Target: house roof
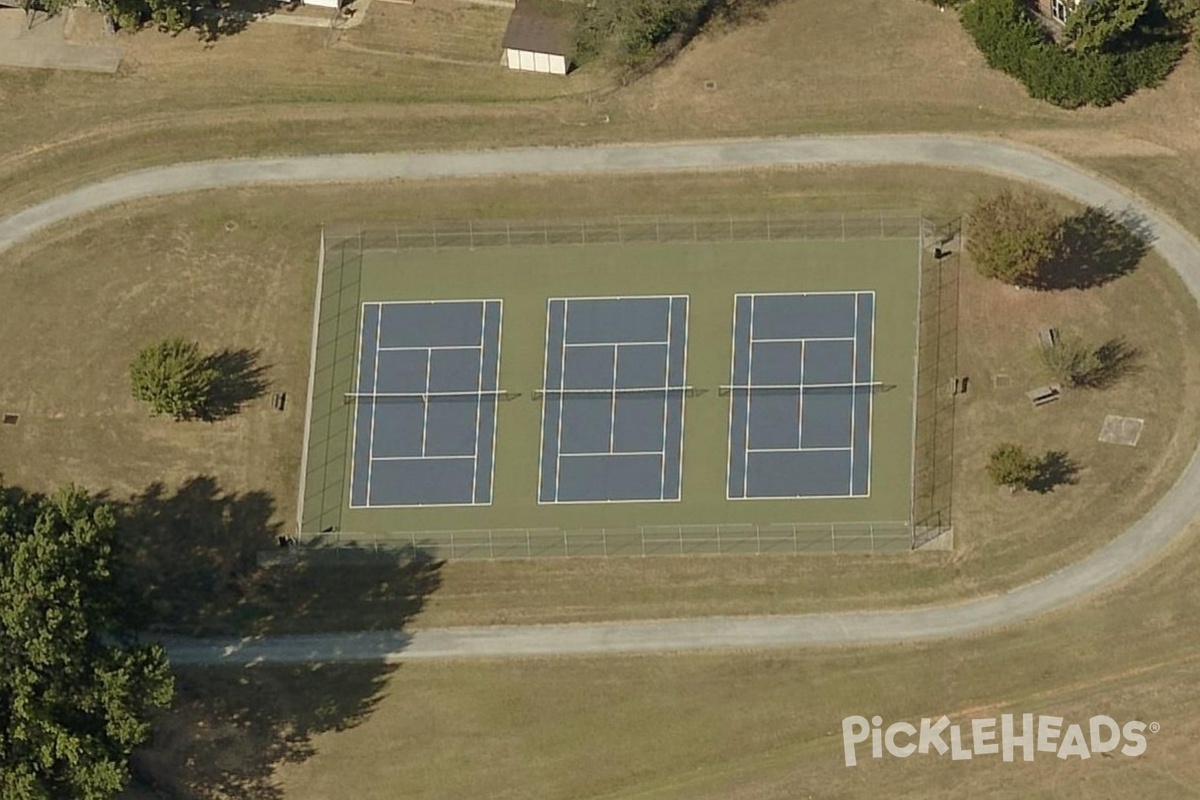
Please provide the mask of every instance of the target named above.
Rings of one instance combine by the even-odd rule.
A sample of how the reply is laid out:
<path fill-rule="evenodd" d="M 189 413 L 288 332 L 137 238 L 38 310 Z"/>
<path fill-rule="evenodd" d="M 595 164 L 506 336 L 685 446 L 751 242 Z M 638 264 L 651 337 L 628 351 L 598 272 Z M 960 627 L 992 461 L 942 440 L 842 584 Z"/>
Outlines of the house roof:
<path fill-rule="evenodd" d="M 569 19 L 565 10 L 569 7 L 559 0 L 518 0 L 505 32 L 502 44 L 504 48 L 566 56 L 570 50 Z"/>

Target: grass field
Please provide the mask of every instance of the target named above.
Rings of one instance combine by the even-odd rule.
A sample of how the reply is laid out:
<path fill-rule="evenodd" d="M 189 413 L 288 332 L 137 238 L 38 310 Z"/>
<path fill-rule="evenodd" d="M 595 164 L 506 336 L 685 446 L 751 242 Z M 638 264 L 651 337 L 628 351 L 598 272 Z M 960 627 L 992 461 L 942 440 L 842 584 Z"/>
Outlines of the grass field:
<path fill-rule="evenodd" d="M 1200 566 L 1195 528 L 1186 542 L 1134 583 L 1084 605 L 1010 631 L 921 646 L 644 657 L 578 658 L 344 667 L 184 671 L 178 707 L 159 726 L 162 736 L 144 758 L 170 786 L 206 787 L 195 796 L 268 797 L 308 800 L 345 792 L 365 799 L 394 797 L 398 785 L 412 798 L 620 798 L 758 800 L 805 798 L 1096 798 L 1188 798 L 1200 774 L 1200 704 L 1193 689 L 1200 667 L 1191 631 L 1200 623 L 1200 589 L 1191 578 Z M 889 722 L 947 715 L 960 724 L 1005 713 L 1054 714 L 1084 725 L 1092 714 L 1161 725 L 1142 756 L 1061 760 L 1041 752 L 1033 763 L 1004 763 L 997 755 L 964 762 L 930 755 L 874 761 L 862 745 L 858 767 L 844 767 L 839 723 L 847 714 L 880 715 Z"/>
<path fill-rule="evenodd" d="M 332 526 L 361 539 L 358 534 L 410 534 L 442 554 L 451 554 L 449 532 L 460 533 L 454 555 L 526 555 L 531 551 L 523 529 L 538 529 L 532 553 L 644 553 L 631 537 L 642 525 L 664 528 L 650 550 L 716 552 L 715 527 L 724 526 L 728 552 L 755 551 L 763 542 L 744 526 L 802 523 L 806 526 L 793 541 L 765 545 L 794 550 L 909 548 L 907 524 L 911 499 L 914 356 L 920 245 L 915 214 L 888 221 L 893 238 L 879 240 L 673 243 L 576 246 L 496 247 L 361 251 L 356 236 L 328 248 L 316 371 L 321 378 L 315 399 L 303 531 L 310 534 Z M 537 502 L 541 404 L 518 401 L 499 404 L 495 495 L 491 505 L 453 508 L 354 509 L 347 500 L 353 406 L 344 405 L 341 395 L 353 389 L 356 349 L 333 344 L 358 341 L 359 308 L 362 301 L 497 298 L 505 303 L 500 384 L 528 396 L 542 381 L 547 297 L 661 296 L 689 295 L 687 381 L 705 393 L 687 401 L 682 500 L 678 503 L 641 503 L 542 505 Z M 899 389 L 872 397 L 872 476 L 870 497 L 792 501 L 731 502 L 725 499 L 729 403 L 716 389 L 728 381 L 734 294 L 750 292 L 832 292 L 855 290 L 876 292 L 876 378 Z M 840 235 L 839 218 L 812 217 L 811 236 Z M 699 526 L 695 538 L 677 546 L 669 526 Z M 879 237 L 882 218 L 849 219 L 869 236 Z M 775 237 L 788 237 L 784 218 L 775 218 Z M 828 526 L 819 523 L 844 523 L 834 545 Z M 886 523 L 874 538 L 872 523 Z"/>
<path fill-rule="evenodd" d="M 702 214 L 865 208 L 922 209 L 944 218 L 1005 182 L 959 172 L 897 168 L 783 171 L 607 178 L 587 182 L 537 179 L 336 187 L 215 192 L 115 209 L 46 234 L 6 255 L 0 271 L 10 292 L 28 300 L 11 308 L 0 325 L 9 347 L 0 353 L 0 404 L 23 413 L 20 426 L 0 428 L 7 480 L 42 490 L 69 476 L 116 499 L 143 498 L 154 520 L 179 520 L 159 544 L 162 558 L 182 563 L 161 584 L 175 596 L 166 619 L 189 631 L 294 631 L 392 627 L 401 617 L 418 626 L 756 613 L 913 604 L 994 591 L 1042 576 L 1100 546 L 1137 518 L 1171 482 L 1195 445 L 1197 358 L 1185 345 L 1200 336 L 1200 322 L 1178 279 L 1153 254 L 1132 274 L 1090 292 L 1016 293 L 961 270 L 959 363 L 973 385 L 956 410 L 956 552 L 914 559 L 725 559 L 715 571 L 712 559 L 621 559 L 447 564 L 439 570 L 437 591 L 421 592 L 420 615 L 410 617 L 414 594 L 404 573 L 333 569 L 295 574 L 283 586 L 244 577 L 256 551 L 293 526 L 303 425 L 301 396 L 306 383 L 318 221 L 351 218 L 365 225 L 405 219 L 546 217 L 561 203 L 591 217 L 661 211 Z M 170 331 L 196 337 L 206 346 L 257 349 L 273 391 L 289 392 L 289 413 L 273 412 L 265 398 L 214 425 L 180 426 L 150 418 L 126 393 L 127 354 L 147 339 Z M 1143 351 L 1141 372 L 1104 391 L 1081 393 L 1031 416 L 1020 388 L 1046 382 L 1032 353 L 1033 331 L 1049 323 L 1096 342 L 1122 334 Z M 998 437 L 1066 450 L 1081 466 L 1077 482 L 1046 495 L 1008 496 L 989 487 L 979 461 Z M 1148 423 L 1138 448 L 1114 448 L 1095 441 L 1105 413 L 1145 416 Z M 989 375 L 1004 369 L 1013 381 L 1006 389 L 993 389 Z M 60 366 L 52 371 L 26 356 L 34 348 Z"/>

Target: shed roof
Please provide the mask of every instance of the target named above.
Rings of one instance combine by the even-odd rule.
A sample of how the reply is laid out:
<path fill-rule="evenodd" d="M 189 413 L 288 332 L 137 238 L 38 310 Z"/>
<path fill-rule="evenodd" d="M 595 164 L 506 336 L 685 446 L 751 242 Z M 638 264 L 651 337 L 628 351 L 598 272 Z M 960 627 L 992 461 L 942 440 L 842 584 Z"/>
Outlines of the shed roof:
<path fill-rule="evenodd" d="M 570 48 L 569 21 L 566 11 L 567 5 L 559 0 L 518 0 L 509 20 L 501 45 L 505 48 L 567 56 Z"/>

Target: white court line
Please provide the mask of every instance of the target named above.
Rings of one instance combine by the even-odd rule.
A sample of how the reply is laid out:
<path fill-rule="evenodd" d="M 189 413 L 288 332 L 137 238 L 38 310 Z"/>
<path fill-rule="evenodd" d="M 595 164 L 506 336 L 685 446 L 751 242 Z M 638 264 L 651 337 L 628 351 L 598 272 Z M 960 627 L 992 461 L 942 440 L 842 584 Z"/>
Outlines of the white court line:
<path fill-rule="evenodd" d="M 584 342 L 566 343 L 564 347 L 569 348 L 603 347 L 610 346 L 660 346 L 669 345 L 669 339 L 666 341 L 624 341 L 616 342 L 612 341 L 598 342 Z"/>
<path fill-rule="evenodd" d="M 427 397 L 421 399 L 423 411 L 423 419 L 421 441 L 421 452 L 423 456 L 426 451 L 427 432 L 428 424 L 429 401 Z M 427 359 L 424 390 L 421 394 L 428 395 L 429 393 L 431 378 L 432 350 L 427 350 Z"/>
<path fill-rule="evenodd" d="M 565 364 L 568 316 L 570 301 L 564 298 L 563 306 L 562 348 L 560 358 L 559 393 L 557 397 L 558 409 L 558 419 L 555 460 L 555 479 L 553 499 L 557 503 L 559 495 L 559 487 L 562 447 L 563 414 L 566 395 L 562 391 L 565 387 Z"/>
<path fill-rule="evenodd" d="M 682 499 L 683 467 L 683 455 L 687 399 L 686 393 L 680 399 L 679 443 L 678 448 L 678 482 L 675 490 L 678 495 L 678 499 Z M 683 374 L 680 381 L 680 385 L 687 385 L 687 366 L 689 334 L 690 295 L 681 296 L 684 307 L 684 339 Z M 668 381 L 670 380 L 668 361 Z M 670 353 L 668 348 L 668 360 L 670 357 Z"/>
<path fill-rule="evenodd" d="M 733 477 L 733 459 L 734 455 L 732 443 L 734 412 L 736 397 L 734 393 L 729 392 L 729 404 L 727 444 L 726 500 L 732 499 L 729 490 L 731 481 Z M 733 319 L 731 334 L 730 385 L 735 385 L 738 348 L 737 329 L 739 309 L 739 295 L 735 295 Z"/>
<path fill-rule="evenodd" d="M 359 415 L 362 411 L 361 404 L 356 404 L 352 416 L 350 481 L 349 500 L 350 507 L 356 507 L 353 501 L 353 492 L 357 470 L 358 440 L 358 427 Z M 365 335 L 366 323 L 365 312 L 367 304 L 360 304 L 358 323 L 359 328 L 358 347 L 356 351 L 354 389 L 360 389 L 363 377 L 363 350 L 365 346 Z M 368 444 L 367 470 L 368 474 L 368 483 L 366 496 L 369 500 L 370 448 Z"/>
<path fill-rule="evenodd" d="M 767 447 L 765 448 L 748 448 L 746 453 L 792 453 L 815 452 L 848 452 L 852 451 L 853 447 L 799 447 L 795 448 L 775 447 Z"/>
<path fill-rule="evenodd" d="M 870 496 L 873 449 L 873 422 L 874 400 L 872 395 L 868 400 L 869 405 L 868 412 L 867 455 L 867 483 L 865 495 L 857 496 Z M 877 316 L 876 311 L 876 303 L 877 299 L 874 291 L 862 293 L 871 295 L 871 324 L 869 364 L 869 378 L 872 382 L 874 378 L 875 333 Z M 914 388 L 913 405 L 916 406 L 915 387 L 914 381 Z M 910 452 L 915 445 L 915 440 L 909 444 Z"/>
<path fill-rule="evenodd" d="M 374 457 L 373 461 L 381 462 L 398 461 L 443 461 L 472 460 L 476 457 L 472 455 L 450 455 L 446 456 L 432 455 L 422 455 L 420 456 L 382 456 Z"/>
<path fill-rule="evenodd" d="M 612 344 L 612 362 L 610 408 L 609 454 L 614 451 L 615 441 L 615 417 L 617 397 L 616 389 L 618 362 L 620 349 L 620 345 Z"/>
<path fill-rule="evenodd" d="M 850 423 L 851 441 L 848 493 L 853 495 L 854 479 L 854 453 L 853 446 L 855 442 L 856 416 L 858 391 L 853 391 L 851 395 L 851 418 Z M 859 296 L 856 292 L 854 296 L 854 327 L 855 339 L 852 349 L 852 367 L 851 382 L 857 382 L 858 334 Z"/>
<path fill-rule="evenodd" d="M 545 434 L 547 406 L 546 394 L 543 392 L 540 423 L 538 456 L 539 460 L 538 466 L 537 503 L 542 503 L 542 490 L 544 479 L 544 460 L 546 439 Z M 548 387 L 549 351 L 551 327 L 551 311 L 555 298 L 548 298 L 546 306 L 546 329 L 544 342 L 544 365 L 542 385 Z"/>
<path fill-rule="evenodd" d="M 742 495 L 748 495 L 748 465 L 750 417 L 752 408 L 751 399 L 751 389 L 747 388 L 745 395 L 746 416 L 744 433 L 745 437 L 743 445 L 745 452 L 743 468 Z M 754 337 L 753 332 L 756 295 L 752 296 L 750 301 L 747 366 L 747 378 L 749 385 L 753 385 L 753 374 L 752 369 L 754 349 L 753 345 Z"/>
<path fill-rule="evenodd" d="M 482 414 L 483 390 L 483 375 L 487 321 L 487 304 L 482 304 L 480 311 L 480 339 L 478 359 L 479 364 L 477 378 L 477 389 L 480 393 L 476 401 L 475 429 L 471 494 L 472 502 L 476 497 L 478 478 L 478 468 L 480 424 Z"/>
<path fill-rule="evenodd" d="M 669 392 L 663 391 L 663 422 L 662 429 L 660 471 L 660 500 L 665 497 L 666 475 L 665 467 L 666 463 L 665 455 L 666 451 L 670 396 Z M 671 382 L 671 343 L 673 324 L 673 313 L 675 297 L 671 297 L 668 301 L 667 308 L 667 331 L 666 350 L 664 358 L 664 383 L 669 386 Z"/>
<path fill-rule="evenodd" d="M 768 343 L 801 343 L 823 341 L 828 341 L 833 342 L 840 341 L 855 342 L 857 337 L 851 336 L 849 337 L 783 337 L 757 338 L 752 341 L 751 344 Z"/>
<path fill-rule="evenodd" d="M 803 423 L 804 391 L 797 392 L 797 446 L 803 448 Z M 806 344 L 801 341 L 800 350 L 799 373 L 799 382 L 802 387 L 804 384 L 804 367 L 806 351 L 805 352 Z"/>
<path fill-rule="evenodd" d="M 562 453 L 560 458 L 599 457 L 628 456 L 649 456 L 662 457 L 665 455 L 664 451 L 626 451 L 616 452 L 611 450 L 607 452 L 603 451 L 580 453 Z"/>
<path fill-rule="evenodd" d="M 481 349 L 482 345 L 437 345 L 435 346 L 390 346 L 377 348 L 381 351 L 413 351 L 442 350 L 477 350 Z"/>
<path fill-rule="evenodd" d="M 496 439 L 498 427 L 498 416 L 499 398 L 493 395 L 492 402 L 493 419 L 492 442 L 490 457 L 488 495 L 488 505 L 491 505 L 494 494 L 494 476 L 496 460 Z M 498 308 L 499 319 L 497 327 L 496 348 L 496 361 L 494 379 L 494 386 L 499 388 L 500 360 L 502 349 L 503 301 L 495 301 Z"/>
<path fill-rule="evenodd" d="M 366 491 L 367 502 L 369 502 L 371 495 L 372 471 L 374 444 L 374 435 L 377 404 L 372 403 L 368 444 L 368 456 Z M 380 341 L 382 325 L 382 304 L 376 304 L 379 306 L 377 316 L 376 349 L 374 356 L 374 364 L 372 380 L 372 388 L 374 392 L 378 387 L 379 353 L 378 348 Z"/>

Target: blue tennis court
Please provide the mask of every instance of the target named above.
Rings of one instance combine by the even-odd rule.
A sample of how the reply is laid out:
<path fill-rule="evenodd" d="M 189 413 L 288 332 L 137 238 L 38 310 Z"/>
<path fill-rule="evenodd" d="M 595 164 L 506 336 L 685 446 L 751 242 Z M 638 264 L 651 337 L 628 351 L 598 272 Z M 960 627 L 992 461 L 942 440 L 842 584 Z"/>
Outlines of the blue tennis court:
<path fill-rule="evenodd" d="M 502 311 L 500 300 L 367 303 L 363 305 L 356 389 L 346 400 L 355 402 L 350 507 L 381 507 L 491 504 L 492 493 Z"/>
<path fill-rule="evenodd" d="M 730 397 L 729 457 L 727 491 L 728 499 L 768 499 L 862 497 L 870 494 L 871 422 L 873 396 L 874 292 L 784 294 L 739 294 L 735 298 L 731 384 L 723 389 Z"/>
<path fill-rule="evenodd" d="M 542 417 L 542 438 L 538 498 L 540 503 L 631 502 L 679 500 L 681 487 L 686 369 L 688 297 L 671 297 L 555 298 L 548 302 Z"/>

